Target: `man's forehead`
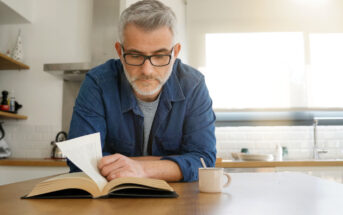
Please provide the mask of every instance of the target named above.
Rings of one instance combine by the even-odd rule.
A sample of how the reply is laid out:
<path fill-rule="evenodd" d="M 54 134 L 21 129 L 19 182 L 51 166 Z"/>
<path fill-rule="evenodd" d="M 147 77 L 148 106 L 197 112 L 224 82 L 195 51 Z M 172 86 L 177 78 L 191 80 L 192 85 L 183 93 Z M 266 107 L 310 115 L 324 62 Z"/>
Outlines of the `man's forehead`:
<path fill-rule="evenodd" d="M 170 51 L 173 45 L 173 37 L 172 33 L 168 27 L 162 27 L 152 30 L 147 31 L 133 24 L 130 24 L 126 26 L 124 33 L 123 44 L 125 50 L 133 50 L 139 52 L 148 52 L 150 53 L 162 51 Z"/>
<path fill-rule="evenodd" d="M 152 49 L 154 48 L 148 49 L 143 49 L 135 48 L 131 46 L 125 46 L 125 44 L 122 46 L 124 46 L 125 52 L 129 52 L 142 53 L 154 53 L 169 52 L 171 51 L 172 45 L 169 47 L 164 47 L 158 48 Z"/>

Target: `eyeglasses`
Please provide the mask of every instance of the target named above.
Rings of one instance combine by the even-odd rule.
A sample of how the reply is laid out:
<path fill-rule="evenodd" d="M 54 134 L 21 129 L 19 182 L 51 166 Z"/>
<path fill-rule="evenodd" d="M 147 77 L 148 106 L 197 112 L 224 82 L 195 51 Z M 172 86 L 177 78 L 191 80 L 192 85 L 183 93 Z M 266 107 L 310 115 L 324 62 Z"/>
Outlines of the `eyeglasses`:
<path fill-rule="evenodd" d="M 133 66 L 140 66 L 144 64 L 147 59 L 149 60 L 152 65 L 157 67 L 161 67 L 169 65 L 171 60 L 174 47 L 171 49 L 170 54 L 163 54 L 151 55 L 149 56 L 140 54 L 132 53 L 125 53 L 124 47 L 122 45 L 123 53 L 124 51 L 123 57 L 126 64 Z"/>

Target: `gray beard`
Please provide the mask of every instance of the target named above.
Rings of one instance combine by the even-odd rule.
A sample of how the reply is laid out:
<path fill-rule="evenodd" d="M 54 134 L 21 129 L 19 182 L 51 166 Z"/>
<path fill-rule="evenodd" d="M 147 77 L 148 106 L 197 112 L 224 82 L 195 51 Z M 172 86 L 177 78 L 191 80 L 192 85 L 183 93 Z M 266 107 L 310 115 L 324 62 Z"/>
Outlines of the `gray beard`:
<path fill-rule="evenodd" d="M 166 76 L 165 79 L 155 78 L 159 81 L 159 85 L 154 89 L 150 91 L 144 91 L 140 90 L 138 86 L 135 83 L 135 81 L 138 79 L 132 79 L 128 73 L 124 65 L 123 64 L 124 73 L 128 81 L 134 90 L 134 91 L 140 95 L 145 96 L 150 96 L 155 94 L 160 91 L 163 86 L 169 78 L 171 74 L 172 70 L 173 67 L 171 67 Z"/>

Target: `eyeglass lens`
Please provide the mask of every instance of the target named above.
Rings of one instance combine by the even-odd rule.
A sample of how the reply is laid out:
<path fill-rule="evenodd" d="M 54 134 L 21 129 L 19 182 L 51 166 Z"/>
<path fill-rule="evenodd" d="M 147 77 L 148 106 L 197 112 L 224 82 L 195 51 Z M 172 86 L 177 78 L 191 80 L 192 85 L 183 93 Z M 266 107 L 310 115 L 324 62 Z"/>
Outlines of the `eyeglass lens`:
<path fill-rule="evenodd" d="M 171 56 L 169 55 L 153 55 L 149 57 L 147 56 L 135 54 L 126 54 L 125 56 L 125 60 L 127 64 L 134 65 L 140 65 L 144 64 L 144 63 L 147 58 L 149 59 L 151 64 L 155 66 L 161 66 L 168 65 L 170 61 Z"/>

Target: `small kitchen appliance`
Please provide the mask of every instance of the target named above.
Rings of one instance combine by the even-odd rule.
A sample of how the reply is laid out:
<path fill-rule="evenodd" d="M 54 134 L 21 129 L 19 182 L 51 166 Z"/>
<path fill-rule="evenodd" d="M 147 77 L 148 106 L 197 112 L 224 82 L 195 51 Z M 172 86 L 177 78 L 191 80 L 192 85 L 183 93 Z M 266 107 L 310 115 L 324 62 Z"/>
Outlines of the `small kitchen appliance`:
<path fill-rule="evenodd" d="M 0 121 L 0 158 L 6 158 L 10 156 L 11 154 L 11 152 L 8 145 L 5 141 L 4 139 L 5 135 L 4 128 L 3 130 L 2 124 Z"/>
<path fill-rule="evenodd" d="M 59 131 L 61 132 L 58 132 L 56 136 L 55 141 L 53 141 L 52 140 L 51 145 L 53 145 L 53 147 L 51 153 L 51 158 L 56 159 L 65 159 L 66 157 L 62 154 L 61 150 L 57 147 L 56 142 L 59 142 L 67 140 L 67 133 L 63 131 Z"/>

